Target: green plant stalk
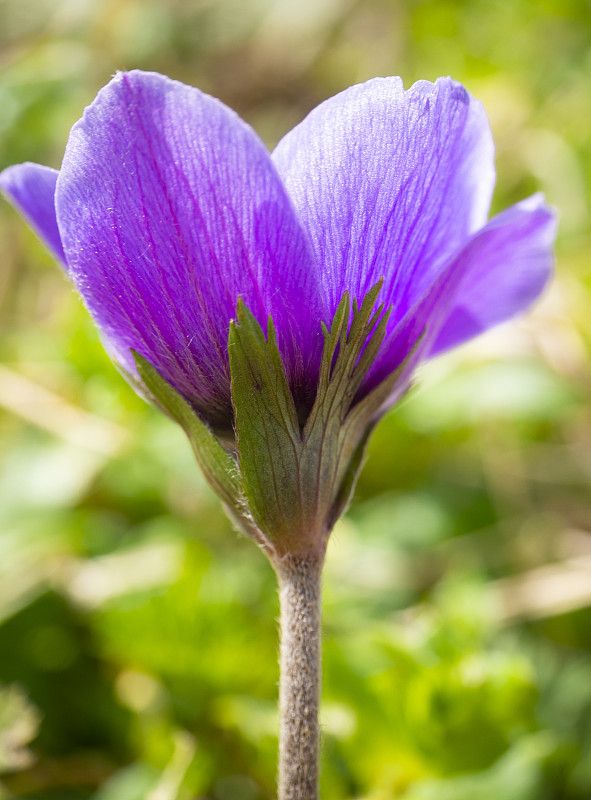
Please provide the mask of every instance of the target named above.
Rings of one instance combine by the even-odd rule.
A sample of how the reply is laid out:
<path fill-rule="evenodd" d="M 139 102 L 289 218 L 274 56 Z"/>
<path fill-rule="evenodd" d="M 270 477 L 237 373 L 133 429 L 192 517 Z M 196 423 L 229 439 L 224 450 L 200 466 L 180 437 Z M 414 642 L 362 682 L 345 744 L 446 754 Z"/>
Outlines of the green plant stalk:
<path fill-rule="evenodd" d="M 278 792 L 279 800 L 318 800 L 319 727 L 318 717 L 320 693 L 321 653 L 321 576 L 325 553 L 312 553 L 286 556 L 274 563 L 279 582 L 281 617 L 280 686 L 280 734 Z"/>

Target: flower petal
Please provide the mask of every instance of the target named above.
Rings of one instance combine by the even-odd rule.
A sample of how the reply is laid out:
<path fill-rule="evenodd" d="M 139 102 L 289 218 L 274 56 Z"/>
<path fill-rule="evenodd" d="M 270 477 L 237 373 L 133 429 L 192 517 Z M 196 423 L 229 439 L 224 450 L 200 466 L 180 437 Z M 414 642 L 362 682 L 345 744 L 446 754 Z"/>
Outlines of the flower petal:
<path fill-rule="evenodd" d="M 345 288 L 360 299 L 383 275 L 385 279 L 381 300 L 394 305 L 391 325 L 395 324 L 423 293 L 454 252 L 486 221 L 494 182 L 493 143 L 484 109 L 460 84 L 444 77 L 433 84 L 422 80 L 405 92 L 400 78 L 381 78 L 353 87 L 320 105 L 280 142 L 272 156 L 312 241 L 318 262 L 322 266 L 324 291 L 331 311 L 335 309 Z"/>
<path fill-rule="evenodd" d="M 55 202 L 55 188 L 58 175 L 58 171 L 38 164 L 28 162 L 9 167 L 0 174 L 0 188 L 17 209 L 28 221 L 36 232 L 59 261 L 66 267 L 65 257 L 56 219 Z"/>
<path fill-rule="evenodd" d="M 496 216 L 483 228 L 471 237 L 464 247 L 452 258 L 423 295 L 390 332 L 381 349 L 378 357 L 361 390 L 361 394 L 366 393 L 392 372 L 415 350 L 388 405 L 392 405 L 407 388 L 414 367 L 421 361 L 458 344 L 509 318 L 526 309 L 541 292 L 550 276 L 553 260 L 552 248 L 556 229 L 555 216 L 545 204 L 541 195 L 536 195 Z"/>
<path fill-rule="evenodd" d="M 543 195 L 537 194 L 515 205 L 493 218 L 483 230 L 476 235 L 466 248 L 469 254 L 463 275 L 451 309 L 431 349 L 431 355 L 447 350 L 524 311 L 539 295 L 550 277 L 554 260 L 553 247 L 556 229 L 555 214 L 545 205 Z"/>
<path fill-rule="evenodd" d="M 325 317 L 314 256 L 266 149 L 247 124 L 223 104 L 199 91 L 154 73 L 134 72 L 118 74 L 100 93 L 71 133 L 57 187 L 57 220 L 73 279 L 124 370 L 135 372 L 129 348 L 137 350 L 198 409 L 227 423 L 231 417 L 227 340 L 230 319 L 234 317 L 239 294 L 263 326 L 272 314 L 292 387 L 313 380 L 321 343 L 319 321 Z"/>

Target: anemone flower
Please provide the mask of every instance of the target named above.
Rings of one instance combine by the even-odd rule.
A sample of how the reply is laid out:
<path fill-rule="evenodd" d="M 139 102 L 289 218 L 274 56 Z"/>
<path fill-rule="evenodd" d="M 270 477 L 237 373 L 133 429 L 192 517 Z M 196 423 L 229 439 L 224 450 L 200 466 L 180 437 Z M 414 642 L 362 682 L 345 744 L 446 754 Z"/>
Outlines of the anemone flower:
<path fill-rule="evenodd" d="M 100 332 L 109 355 L 137 389 L 184 425 L 206 475 L 239 526 L 264 546 L 280 577 L 282 609 L 282 652 L 280 800 L 313 800 L 317 795 L 319 619 L 320 575 L 328 534 L 352 491 L 369 433 L 378 417 L 407 390 L 414 366 L 524 311 L 541 292 L 551 273 L 555 220 L 539 194 L 487 220 L 495 179 L 492 136 L 482 105 L 451 78 L 418 82 L 405 91 L 399 78 L 378 78 L 350 88 L 318 106 L 269 153 L 252 129 L 217 99 L 158 74 L 135 71 L 116 75 L 73 126 L 60 171 L 29 163 L 10 167 L 0 175 L 0 187 L 45 241 L 81 295 Z"/>

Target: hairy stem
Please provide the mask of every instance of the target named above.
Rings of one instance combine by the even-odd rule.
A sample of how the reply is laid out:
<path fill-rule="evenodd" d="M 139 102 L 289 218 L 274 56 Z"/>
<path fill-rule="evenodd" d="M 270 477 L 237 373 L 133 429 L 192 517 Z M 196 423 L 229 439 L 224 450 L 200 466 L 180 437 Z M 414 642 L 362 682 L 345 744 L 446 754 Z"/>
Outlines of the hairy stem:
<path fill-rule="evenodd" d="M 321 574 L 324 556 L 315 554 L 302 556 L 288 555 L 275 565 L 279 581 L 281 610 L 280 707 L 279 800 L 318 800 L 319 727 L 318 722 L 321 652 L 320 620 L 321 614 Z"/>

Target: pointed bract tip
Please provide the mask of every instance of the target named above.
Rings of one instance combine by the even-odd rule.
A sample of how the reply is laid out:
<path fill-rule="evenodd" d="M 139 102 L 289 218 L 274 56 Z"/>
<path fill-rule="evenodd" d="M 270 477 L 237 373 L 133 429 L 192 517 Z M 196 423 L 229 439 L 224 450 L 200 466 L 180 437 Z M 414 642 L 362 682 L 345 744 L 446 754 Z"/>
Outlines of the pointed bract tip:
<path fill-rule="evenodd" d="M 230 324 L 239 325 L 247 320 L 248 315 L 249 311 L 241 295 L 238 295 L 236 302 L 236 317 L 233 321 L 232 319 Z"/>
<path fill-rule="evenodd" d="M 362 307 L 370 307 L 370 308 L 374 306 L 380 293 L 384 283 L 384 276 L 382 276 L 368 291 L 363 299 L 362 303 Z"/>

